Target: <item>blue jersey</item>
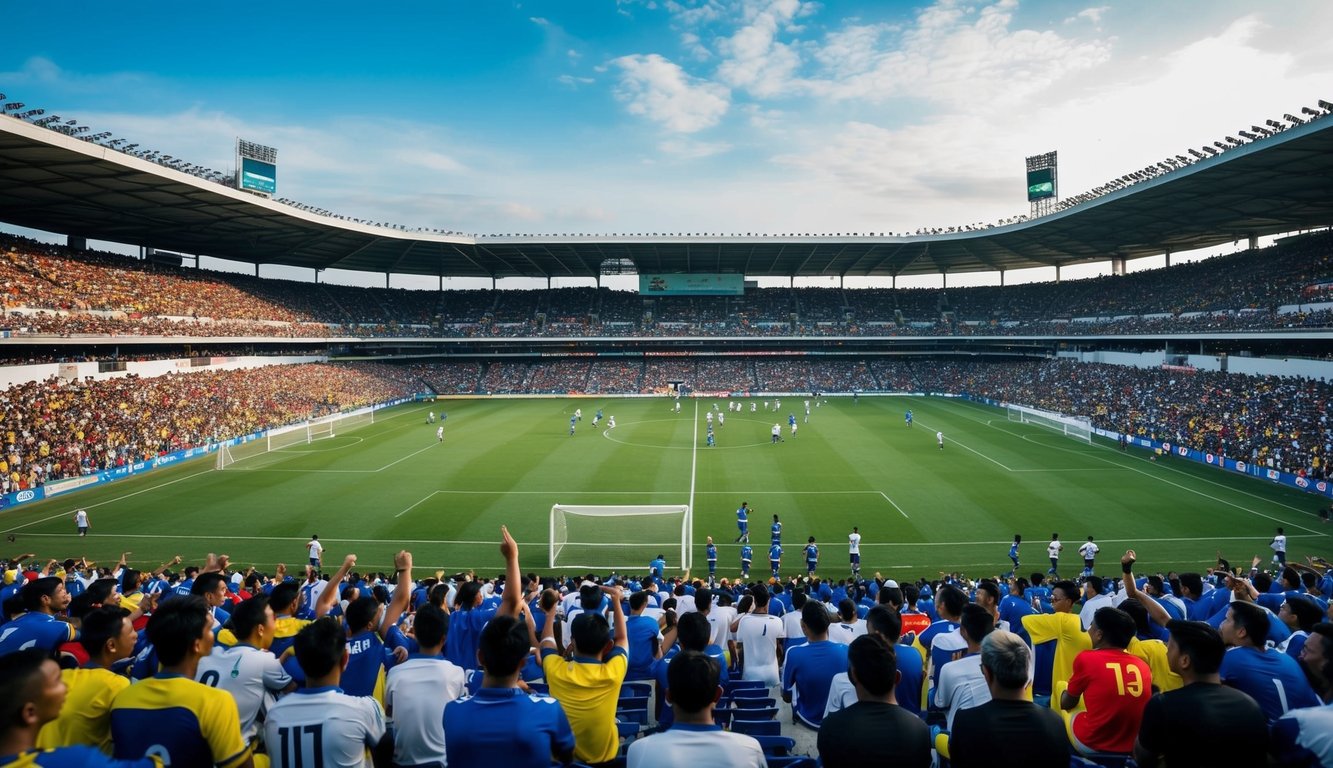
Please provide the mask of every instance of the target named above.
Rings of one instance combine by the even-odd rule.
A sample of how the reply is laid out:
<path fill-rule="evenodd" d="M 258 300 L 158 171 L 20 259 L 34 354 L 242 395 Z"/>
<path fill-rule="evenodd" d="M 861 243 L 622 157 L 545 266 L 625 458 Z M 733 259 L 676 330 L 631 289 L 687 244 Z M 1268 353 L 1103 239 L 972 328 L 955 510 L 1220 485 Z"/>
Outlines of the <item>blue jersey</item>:
<path fill-rule="evenodd" d="M 444 654 L 446 659 L 463 669 L 475 668 L 480 635 L 487 622 L 497 613 L 495 609 L 473 608 L 469 610 L 454 610 L 449 615 L 449 626 Z"/>
<path fill-rule="evenodd" d="M 656 658 L 655 649 L 657 644 L 653 642 L 660 637 L 659 627 L 656 618 L 642 615 L 630 615 L 626 621 L 629 649 L 629 661 L 625 678 L 631 680 L 646 679 L 650 677 L 653 663 Z"/>
<path fill-rule="evenodd" d="M 0 755 L 0 767 L 7 768 L 152 768 L 162 765 L 149 757 L 133 760 L 116 760 L 108 757 L 94 747 L 83 745 L 61 747 L 51 750 L 30 750 L 14 755 Z"/>
<path fill-rule="evenodd" d="M 913 419 L 913 414 L 909 409 L 905 414 L 905 419 L 906 423 L 910 424 Z"/>
<path fill-rule="evenodd" d="M 748 524 L 748 507 L 741 507 L 736 511 L 738 525 Z"/>
<path fill-rule="evenodd" d="M 751 563 L 753 551 L 751 546 L 747 544 L 742 547 L 740 556 L 742 563 Z"/>
<path fill-rule="evenodd" d="M 790 696 L 795 688 L 795 714 L 807 723 L 818 726 L 822 721 L 833 676 L 848 670 L 848 646 L 826 640 L 792 647 L 785 656 L 782 680 L 782 691 L 784 698 Z"/>
<path fill-rule="evenodd" d="M 366 630 L 347 639 L 348 661 L 341 678 L 341 687 L 344 692 L 353 696 L 374 696 L 382 700 L 385 677 L 386 657 L 385 647 L 375 630 Z"/>
<path fill-rule="evenodd" d="M 59 620 L 52 615 L 38 612 L 31 612 L 23 614 L 0 627 L 0 656 L 10 653 L 31 648 L 37 648 L 48 654 L 55 652 L 63 643 L 76 640 L 77 632 L 73 625 Z"/>
<path fill-rule="evenodd" d="M 715 544 L 710 543 L 706 545 L 706 558 L 709 563 L 716 563 L 717 559 L 717 548 Z"/>
<path fill-rule="evenodd" d="M 818 558 L 818 547 L 814 544 L 808 544 L 805 548 L 805 559 L 810 563 L 816 562 Z"/>
<path fill-rule="evenodd" d="M 1017 559 L 1019 554 L 1019 544 L 1016 542 L 1011 545 L 1008 556 L 1012 559 Z"/>
<path fill-rule="evenodd" d="M 774 545 L 780 545 L 782 525 L 780 522 L 774 522 L 771 527 L 771 543 Z"/>
<path fill-rule="evenodd" d="M 781 559 L 783 552 L 782 548 L 779 544 L 774 544 L 770 547 L 769 556 L 770 560 L 775 562 Z"/>
<path fill-rule="evenodd" d="M 666 568 L 666 561 L 661 558 L 655 558 L 650 563 L 649 568 L 651 573 L 660 577 L 660 576 L 664 575 Z"/>
<path fill-rule="evenodd" d="M 1298 662 L 1277 650 L 1260 651 L 1252 647 L 1238 646 L 1227 650 L 1218 673 L 1223 682 L 1249 695 L 1259 704 L 1270 724 L 1290 710 L 1321 705 Z"/>
<path fill-rule="evenodd" d="M 454 768 L 492 768 L 499 761 L 507 766 L 545 768 L 553 763 L 552 755 L 572 752 L 576 740 L 562 706 L 554 698 L 528 695 L 516 688 L 481 688 L 474 696 L 455 702 L 444 708 L 443 721 L 448 765 Z"/>
<path fill-rule="evenodd" d="M 788 420 L 789 426 L 794 424 L 796 423 L 796 419 L 794 415 L 795 414 L 789 414 L 789 418 Z"/>

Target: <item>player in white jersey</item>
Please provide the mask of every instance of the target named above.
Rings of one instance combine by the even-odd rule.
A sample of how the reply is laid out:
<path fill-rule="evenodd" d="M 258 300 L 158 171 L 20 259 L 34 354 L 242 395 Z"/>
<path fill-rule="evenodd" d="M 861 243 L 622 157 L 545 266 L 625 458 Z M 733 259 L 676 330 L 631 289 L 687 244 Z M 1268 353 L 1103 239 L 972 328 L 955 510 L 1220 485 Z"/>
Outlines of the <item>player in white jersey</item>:
<path fill-rule="evenodd" d="M 719 428 L 724 425 L 725 418 L 725 414 L 719 412 L 717 418 Z"/>
<path fill-rule="evenodd" d="M 942 431 L 937 431 L 936 437 L 939 449 L 942 450 L 944 446 L 944 439 Z"/>
<path fill-rule="evenodd" d="M 852 574 L 854 578 L 859 578 L 860 566 L 860 556 L 859 549 L 861 541 L 861 536 L 859 533 L 859 528 L 854 526 L 852 533 L 849 536 L 849 556 Z"/>
<path fill-rule="evenodd" d="M 239 640 L 239 644 L 229 647 L 215 644 L 210 655 L 200 658 L 195 677 L 196 681 L 227 691 L 236 701 L 243 736 L 247 743 L 254 743 L 260 731 L 259 719 L 275 701 L 275 696 L 295 687 L 295 683 L 278 660 L 268 649 L 274 637 L 275 617 L 264 594 L 242 601 L 233 611 L 230 618 L 233 633 Z"/>
<path fill-rule="evenodd" d="M 675 414 L 676 413 L 680 413 L 681 409 L 681 404 L 679 400 L 676 400 L 674 407 Z"/>
<path fill-rule="evenodd" d="M 79 537 L 86 536 L 89 526 L 88 512 L 84 509 L 78 509 L 75 513 L 74 518 Z"/>
<path fill-rule="evenodd" d="M 1059 555 L 1063 548 L 1063 543 L 1059 541 L 1059 533 L 1052 533 L 1052 539 L 1048 544 L 1048 557 L 1050 561 L 1050 568 L 1046 574 L 1054 576 L 1057 575 L 1057 570 Z"/>
<path fill-rule="evenodd" d="M 444 435 L 444 429 L 442 425 L 437 428 L 436 436 L 437 434 L 437 442 L 442 442 Z"/>
<path fill-rule="evenodd" d="M 397 765 L 414 765 L 443 764 L 446 760 L 443 710 L 450 703 L 466 694 L 466 672 L 441 656 L 445 640 L 448 616 L 438 607 L 427 603 L 416 612 L 413 629 L 420 651 L 389 671 L 385 688 L 386 713 L 393 725 L 395 745 L 393 762 Z"/>
<path fill-rule="evenodd" d="M 574 416 L 580 422 L 582 418 L 581 408 L 575 410 Z"/>
<path fill-rule="evenodd" d="M 309 560 L 309 564 L 316 569 L 320 568 L 323 546 L 318 539 L 318 535 L 312 535 L 311 540 L 307 543 Z"/>
<path fill-rule="evenodd" d="M 367 747 L 374 751 L 374 765 L 388 765 L 392 759 L 392 740 L 388 738 L 383 713 L 379 704 L 373 697 L 350 696 L 339 690 L 347 643 L 346 633 L 338 619 L 323 617 L 305 627 L 297 636 L 294 646 L 297 658 L 307 678 L 307 686 L 283 698 L 269 708 L 265 729 L 265 740 L 272 765 L 276 768 L 320 766 L 324 768 L 371 768 L 372 762 L 367 757 Z"/>
<path fill-rule="evenodd" d="M 752 413 L 756 413 L 757 411 L 757 403 L 753 401 L 750 404 L 750 412 Z"/>
<path fill-rule="evenodd" d="M 1083 575 L 1086 576 L 1092 575 L 1094 571 L 1094 561 L 1096 556 L 1100 549 L 1098 545 L 1094 543 L 1094 536 L 1088 536 L 1086 542 L 1080 546 L 1078 550 L 1084 561 L 1084 566 Z"/>
<path fill-rule="evenodd" d="M 435 423 L 436 419 L 436 414 L 432 411 L 428 411 L 427 424 L 431 424 Z"/>

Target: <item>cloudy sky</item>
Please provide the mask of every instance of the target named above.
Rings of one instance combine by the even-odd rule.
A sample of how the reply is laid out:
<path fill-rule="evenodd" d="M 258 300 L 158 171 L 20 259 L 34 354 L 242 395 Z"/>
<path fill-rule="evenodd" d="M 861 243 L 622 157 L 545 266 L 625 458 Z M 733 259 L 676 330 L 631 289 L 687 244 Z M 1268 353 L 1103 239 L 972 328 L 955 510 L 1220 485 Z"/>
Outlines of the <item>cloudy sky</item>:
<path fill-rule="evenodd" d="M 301 3 L 184 3 L 102 4 L 59 15 L 50 3 L 5 3 L 6 46 L 0 52 L 0 89 L 9 97 L 193 162 L 228 171 L 238 136 L 279 148 L 279 194 L 354 217 L 485 234 L 672 231 L 799 232 L 901 231 L 996 220 L 1026 211 L 1023 156 L 1058 150 L 1062 197 L 1079 193 L 1119 175 L 1333 95 L 1333 3 L 1323 0 L 1075 3 L 1027 0 L 806 2 L 799 0 L 546 0 L 367 4 L 333 1 L 312 12 Z"/>

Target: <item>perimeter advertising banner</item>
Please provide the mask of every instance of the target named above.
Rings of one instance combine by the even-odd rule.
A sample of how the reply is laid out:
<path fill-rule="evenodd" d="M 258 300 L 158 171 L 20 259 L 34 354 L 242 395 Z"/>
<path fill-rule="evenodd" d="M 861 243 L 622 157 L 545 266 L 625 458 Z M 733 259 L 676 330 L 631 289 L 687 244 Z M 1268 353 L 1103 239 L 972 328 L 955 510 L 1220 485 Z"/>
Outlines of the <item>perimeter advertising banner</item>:
<path fill-rule="evenodd" d="M 744 276 L 740 274 L 712 274 L 697 273 L 693 274 L 640 274 L 640 295 L 669 296 L 744 295 Z"/>

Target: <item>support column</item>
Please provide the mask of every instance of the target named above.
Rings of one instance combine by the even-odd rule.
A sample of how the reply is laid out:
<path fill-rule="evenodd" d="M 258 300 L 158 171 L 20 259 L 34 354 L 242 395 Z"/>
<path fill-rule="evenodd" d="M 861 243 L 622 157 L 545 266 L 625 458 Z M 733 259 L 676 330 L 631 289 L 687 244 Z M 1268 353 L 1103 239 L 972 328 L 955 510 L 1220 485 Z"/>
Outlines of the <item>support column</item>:
<path fill-rule="evenodd" d="M 1111 270 L 1113 275 L 1122 276 L 1126 274 L 1127 270 L 1127 261 L 1123 258 L 1113 258 L 1111 261 Z M 1167 257 L 1169 266 L 1169 251 Z"/>
<path fill-rule="evenodd" d="M 67 239 L 67 247 L 74 250 L 87 250 L 87 238 L 70 235 Z"/>
<path fill-rule="evenodd" d="M 1252 233 L 1248 238 L 1248 243 L 1249 249 L 1254 250 L 1258 248 L 1258 236 Z"/>
<path fill-rule="evenodd" d="M 942 282 L 942 288 L 947 290 L 947 272 L 943 271 L 941 272 Z"/>
<path fill-rule="evenodd" d="M 1171 264 L 1171 256 L 1172 254 L 1169 248 L 1165 252 L 1165 266 L 1170 268 Z"/>
<path fill-rule="evenodd" d="M 388 289 L 390 288 L 390 273 L 386 271 L 385 276 L 385 288 Z"/>
<path fill-rule="evenodd" d="M 1056 275 L 1055 282 L 1058 284 L 1061 280 L 1061 266 L 1058 264 L 1055 265 Z"/>
<path fill-rule="evenodd" d="M 1000 280 L 1000 286 L 1003 287 L 1005 286 L 1005 270 L 1001 269 L 1003 270 L 999 270 Z"/>

